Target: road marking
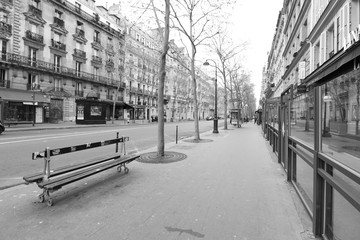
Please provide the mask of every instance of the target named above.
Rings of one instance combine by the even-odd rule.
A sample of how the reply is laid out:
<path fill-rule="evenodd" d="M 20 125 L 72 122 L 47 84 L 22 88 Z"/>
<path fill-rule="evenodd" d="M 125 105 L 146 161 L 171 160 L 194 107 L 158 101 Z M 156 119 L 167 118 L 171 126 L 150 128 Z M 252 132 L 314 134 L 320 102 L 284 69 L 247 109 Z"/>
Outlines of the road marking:
<path fill-rule="evenodd" d="M 12 138 L 2 139 L 3 140 L 7 140 L 7 142 L 0 142 L 0 146 L 1 145 L 16 143 L 39 141 L 50 139 L 59 138 L 64 138 L 78 136 L 88 135 L 97 134 L 101 133 L 114 132 L 114 130 L 102 130 L 104 131 L 88 132 L 81 132 L 68 134 L 56 135 L 57 136 L 51 135 L 44 135 L 33 137 L 35 136 L 21 137 Z M 122 132 L 126 130 L 133 130 L 138 128 L 128 128 L 126 129 L 122 129 Z M 11 139 L 23 139 L 21 140 L 16 140 L 12 141 Z"/>

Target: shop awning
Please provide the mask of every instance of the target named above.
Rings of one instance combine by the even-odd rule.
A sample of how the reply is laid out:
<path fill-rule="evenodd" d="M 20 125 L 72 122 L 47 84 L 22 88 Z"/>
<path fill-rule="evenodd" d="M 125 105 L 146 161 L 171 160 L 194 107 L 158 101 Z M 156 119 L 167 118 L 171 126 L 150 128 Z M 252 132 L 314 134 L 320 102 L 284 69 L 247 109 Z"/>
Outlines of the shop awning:
<path fill-rule="evenodd" d="M 45 95 L 41 92 L 34 92 L 29 91 L 14 89 L 4 88 L 0 88 L 0 99 L 15 102 L 22 102 L 25 104 L 29 103 L 27 104 L 33 103 L 33 101 L 43 103 L 48 103 L 51 101 L 45 97 L 47 96 Z M 33 96 L 34 93 L 35 93 L 35 98 L 34 100 Z"/>
<path fill-rule="evenodd" d="M 305 82 L 306 86 L 309 86 L 319 81 L 324 81 L 332 79 L 345 73 L 352 70 L 354 66 L 352 60 L 360 56 L 360 40 L 343 52 L 340 52 L 336 54 L 328 60 L 308 76 L 306 77 Z"/>
<path fill-rule="evenodd" d="M 116 107 L 117 106 L 121 107 L 125 109 L 133 109 L 134 107 L 122 101 L 116 101 L 115 105 L 116 103 Z M 113 105 L 114 101 L 110 100 L 105 100 L 105 102 L 111 105 Z"/>

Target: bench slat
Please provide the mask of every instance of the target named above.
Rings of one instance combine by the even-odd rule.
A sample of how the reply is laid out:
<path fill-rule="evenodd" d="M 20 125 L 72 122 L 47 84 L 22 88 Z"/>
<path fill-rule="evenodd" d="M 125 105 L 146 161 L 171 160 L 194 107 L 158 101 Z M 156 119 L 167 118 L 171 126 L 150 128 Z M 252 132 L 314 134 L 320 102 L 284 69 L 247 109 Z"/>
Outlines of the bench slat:
<path fill-rule="evenodd" d="M 126 156 L 125 158 L 121 159 L 121 158 L 113 161 L 104 163 L 99 166 L 95 166 L 88 169 L 81 170 L 52 180 L 38 184 L 40 188 L 44 188 L 44 189 L 52 191 L 60 189 L 61 187 L 71 183 L 82 179 L 92 175 L 103 171 L 119 165 L 124 163 L 128 163 L 134 160 L 139 157 L 141 156 L 139 155 L 134 155 L 130 156 Z"/>
<path fill-rule="evenodd" d="M 101 156 L 93 158 L 86 162 L 84 162 L 77 164 L 73 164 L 65 166 L 52 170 L 50 174 L 50 177 L 58 176 L 58 175 L 62 174 L 76 170 L 86 167 L 87 167 L 107 161 L 120 158 L 122 156 L 118 153 L 113 153 L 115 154 L 104 155 L 106 156 Z M 25 176 L 23 178 L 24 180 L 29 183 L 41 181 L 44 175 L 43 171 L 38 173 Z"/>

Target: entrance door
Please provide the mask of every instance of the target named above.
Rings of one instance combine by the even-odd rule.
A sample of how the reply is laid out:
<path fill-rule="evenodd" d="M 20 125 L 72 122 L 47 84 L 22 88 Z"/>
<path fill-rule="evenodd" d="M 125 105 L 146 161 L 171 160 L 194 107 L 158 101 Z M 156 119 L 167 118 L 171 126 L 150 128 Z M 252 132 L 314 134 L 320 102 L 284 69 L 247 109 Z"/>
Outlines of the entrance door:
<path fill-rule="evenodd" d="M 63 100 L 61 99 L 51 99 L 50 104 L 50 122 L 55 123 L 56 123 L 63 120 Z"/>
<path fill-rule="evenodd" d="M 36 123 L 43 123 L 43 108 L 41 107 L 36 107 L 36 111 L 35 120 Z"/>

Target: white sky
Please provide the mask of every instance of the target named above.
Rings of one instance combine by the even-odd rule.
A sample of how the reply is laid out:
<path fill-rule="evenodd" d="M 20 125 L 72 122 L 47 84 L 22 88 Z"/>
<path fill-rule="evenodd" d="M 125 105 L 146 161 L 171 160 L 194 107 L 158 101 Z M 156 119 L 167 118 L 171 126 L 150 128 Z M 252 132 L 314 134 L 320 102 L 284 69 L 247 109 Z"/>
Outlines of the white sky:
<path fill-rule="evenodd" d="M 246 41 L 248 45 L 247 49 L 244 53 L 244 60 L 243 64 L 245 71 L 250 72 L 251 74 L 251 80 L 255 85 L 255 96 L 259 101 L 261 86 L 262 70 L 267 60 L 267 54 L 270 50 L 272 41 L 275 31 L 278 15 L 282 7 L 283 0 L 236 0 L 236 4 L 231 21 L 233 25 L 232 37 L 235 45 L 242 42 Z M 96 0 L 96 5 L 110 6 L 114 3 L 124 2 L 117 0 Z M 136 2 L 139 0 L 134 0 L 132 1 Z"/>
<path fill-rule="evenodd" d="M 245 59 L 243 63 L 245 69 L 251 72 L 251 80 L 255 85 L 255 96 L 259 101 L 261 86 L 262 74 L 262 70 L 267 61 L 267 52 L 270 51 L 272 42 L 276 27 L 279 12 L 282 8 L 283 0 L 238 0 L 235 7 L 232 21 L 234 22 L 233 40 L 236 44 L 236 39 L 240 42 L 247 41 L 249 45 L 245 54 Z"/>

